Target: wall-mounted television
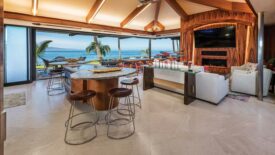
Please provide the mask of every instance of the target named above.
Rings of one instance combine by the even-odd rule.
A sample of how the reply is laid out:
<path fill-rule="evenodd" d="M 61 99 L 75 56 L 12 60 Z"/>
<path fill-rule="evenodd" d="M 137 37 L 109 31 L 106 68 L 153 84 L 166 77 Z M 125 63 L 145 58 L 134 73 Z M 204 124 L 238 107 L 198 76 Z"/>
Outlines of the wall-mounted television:
<path fill-rule="evenodd" d="M 195 47 L 198 48 L 223 48 L 236 47 L 236 33 L 235 26 L 225 26 L 227 27 L 215 28 L 202 30 L 198 30 L 194 32 L 195 38 Z"/>

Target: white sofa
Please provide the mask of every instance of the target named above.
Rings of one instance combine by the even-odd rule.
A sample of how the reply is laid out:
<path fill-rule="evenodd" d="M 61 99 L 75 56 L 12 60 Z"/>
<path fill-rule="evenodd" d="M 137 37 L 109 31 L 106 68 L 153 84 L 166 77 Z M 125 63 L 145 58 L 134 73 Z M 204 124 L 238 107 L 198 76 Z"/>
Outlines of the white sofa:
<path fill-rule="evenodd" d="M 160 79 L 165 80 L 182 84 L 184 84 L 185 78 L 185 72 L 182 72 L 184 71 L 188 71 L 188 66 L 182 64 L 178 64 L 172 67 L 174 67 L 180 70 L 172 69 L 170 69 L 170 64 L 167 64 L 161 63 L 162 68 L 157 68 L 158 63 L 155 63 L 154 61 L 153 65 L 156 66 L 156 68 L 154 70 L 154 77 Z M 195 65 L 191 66 L 191 70 L 203 72 L 204 71 L 204 67 L 202 66 L 196 66 Z M 181 70 L 183 70 L 182 71 L 178 71 Z"/>
<path fill-rule="evenodd" d="M 213 73 L 201 72 L 196 74 L 196 98 L 206 101 L 216 104 L 219 104 L 228 93 L 229 91 L 229 79 L 224 79 L 226 78 L 222 75 L 215 74 Z"/>
<path fill-rule="evenodd" d="M 243 93 L 251 95 L 257 95 L 258 86 L 257 82 L 258 76 L 258 72 L 256 71 L 252 71 L 244 70 L 241 68 L 234 67 L 232 70 L 231 75 L 232 73 L 231 80 L 231 90 L 235 92 Z M 268 69 L 264 68 L 263 73 L 263 96 L 267 96 L 268 95 L 268 91 L 272 75 L 272 71 Z"/>

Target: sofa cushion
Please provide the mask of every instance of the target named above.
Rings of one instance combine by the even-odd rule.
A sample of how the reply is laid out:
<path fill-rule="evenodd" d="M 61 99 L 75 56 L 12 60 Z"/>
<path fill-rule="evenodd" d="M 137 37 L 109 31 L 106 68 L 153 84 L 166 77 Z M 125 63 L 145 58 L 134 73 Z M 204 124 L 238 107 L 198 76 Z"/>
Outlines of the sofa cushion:
<path fill-rule="evenodd" d="M 218 104 L 228 93 L 229 90 L 228 87 L 229 84 L 227 79 L 226 81 L 224 76 L 212 73 L 201 72 L 196 74 L 196 98 L 200 99 L 213 103 Z"/>

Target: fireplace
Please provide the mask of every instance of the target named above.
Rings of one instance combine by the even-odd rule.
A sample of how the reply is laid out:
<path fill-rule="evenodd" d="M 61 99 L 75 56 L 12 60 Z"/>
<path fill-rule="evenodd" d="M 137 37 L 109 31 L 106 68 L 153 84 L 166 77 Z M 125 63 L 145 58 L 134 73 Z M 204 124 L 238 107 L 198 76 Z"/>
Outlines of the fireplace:
<path fill-rule="evenodd" d="M 227 60 L 228 56 L 228 52 L 226 50 L 220 49 L 213 50 L 205 49 L 206 50 L 201 50 L 201 65 L 205 66 L 220 67 L 228 67 Z"/>
<path fill-rule="evenodd" d="M 201 54 L 203 56 L 227 56 L 227 51 L 202 51 Z"/>
<path fill-rule="evenodd" d="M 223 67 L 227 67 L 227 60 L 221 59 L 214 59 L 202 58 L 202 65 L 205 66 L 216 66 Z"/>
<path fill-rule="evenodd" d="M 194 55 L 196 59 L 194 59 L 194 63 L 197 65 L 206 66 L 208 66 L 208 71 L 211 72 L 221 74 L 225 74 L 230 73 L 230 69 L 232 64 L 232 60 L 231 58 L 234 53 L 235 53 L 236 49 L 234 48 L 196 48 L 195 55 Z"/>

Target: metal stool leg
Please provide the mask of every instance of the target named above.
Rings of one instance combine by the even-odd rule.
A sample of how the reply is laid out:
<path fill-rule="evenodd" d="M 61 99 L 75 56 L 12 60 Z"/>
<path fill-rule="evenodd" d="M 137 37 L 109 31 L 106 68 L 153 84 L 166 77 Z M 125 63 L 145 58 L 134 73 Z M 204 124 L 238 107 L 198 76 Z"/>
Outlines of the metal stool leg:
<path fill-rule="evenodd" d="M 71 104 L 71 106 L 70 106 L 70 112 L 69 112 L 69 115 L 68 118 L 66 122 L 69 122 L 70 119 L 71 119 L 72 116 L 71 115 L 72 115 L 72 108 L 73 108 L 73 104 L 75 104 L 75 103 Z M 68 144 L 67 140 L 68 128 L 69 128 L 69 124 L 64 125 L 66 126 L 66 131 L 65 131 L 65 138 L 64 138 L 65 143 L 67 143 Z M 74 101 L 75 102 L 75 101 Z"/>
<path fill-rule="evenodd" d="M 134 92 L 133 85 L 131 86 L 132 90 L 132 93 L 133 105 L 135 105 L 135 98 Z M 133 108 L 134 116 L 135 114 L 135 106 Z M 131 103 L 130 104 L 131 106 Z"/>
<path fill-rule="evenodd" d="M 136 85 L 137 92 L 138 96 L 139 103 L 139 107 L 142 108 L 141 102 L 141 98 L 140 97 L 138 85 Z"/>
<path fill-rule="evenodd" d="M 58 77 L 54 77 L 51 73 L 47 88 L 47 92 L 49 96 L 52 96 L 61 94 L 65 93 L 65 87 L 63 77 L 61 72 L 60 74 L 56 74 L 57 76 Z M 58 91 L 57 93 L 53 93 L 54 91 Z"/>
<path fill-rule="evenodd" d="M 131 136 L 135 133 L 135 129 L 134 116 L 135 115 L 132 108 L 130 100 L 130 98 L 129 96 L 124 99 L 126 99 L 126 103 L 130 105 L 127 105 L 128 110 L 127 108 L 128 113 L 127 116 L 129 117 L 128 119 L 124 118 L 119 118 L 112 120 L 111 121 L 112 113 L 112 109 L 114 102 L 114 97 L 111 97 L 108 111 L 107 118 L 107 136 L 111 139 L 120 140 L 118 139 L 123 139 L 127 138 Z M 115 137 L 110 134 L 110 130 L 111 126 L 121 126 L 130 124 L 131 122 L 133 125 L 133 131 L 132 131 L 128 134 L 124 136 L 119 137 Z M 122 121 L 123 120 L 128 122 L 124 124 L 118 124 L 120 125 L 113 124 L 116 122 Z"/>
<path fill-rule="evenodd" d="M 136 87 L 137 95 L 135 94 L 134 89 L 134 85 L 132 85 L 131 84 L 131 88 L 133 91 L 132 95 L 133 99 L 132 99 L 136 106 L 138 106 L 139 108 L 143 107 L 141 105 L 141 100 L 139 90 L 138 85 L 135 85 Z M 124 84 L 125 88 L 129 88 L 127 87 L 129 86 L 125 85 Z M 137 103 L 135 102 L 137 98 L 138 102 Z"/>
<path fill-rule="evenodd" d="M 85 112 L 77 114 L 74 115 L 74 106 L 76 105 L 76 101 L 74 101 L 71 105 L 68 119 L 65 124 L 66 127 L 65 136 L 64 140 L 66 144 L 73 145 L 80 145 L 91 141 L 97 137 L 97 130 L 96 126 L 98 119 L 97 111 L 95 109 L 93 100 L 91 100 L 92 104 L 93 105 L 89 105 L 94 107 L 92 107 L 91 108 L 90 110 L 89 108 L 89 112 Z M 92 137 L 86 140 L 79 142 L 72 142 L 68 141 L 68 132 L 69 128 L 72 129 L 82 124 L 91 124 L 91 126 L 93 126 L 95 131 L 95 135 Z M 91 112 L 92 109 L 93 108 L 93 113 L 94 111 L 96 114 L 96 118 L 94 122 L 81 122 L 77 124 L 73 125 L 73 118 L 82 114 L 88 113 Z"/>

